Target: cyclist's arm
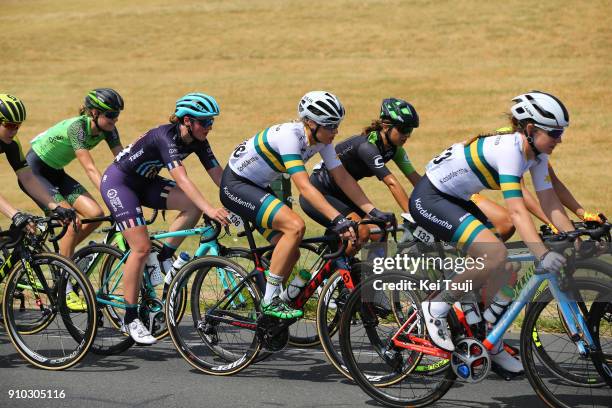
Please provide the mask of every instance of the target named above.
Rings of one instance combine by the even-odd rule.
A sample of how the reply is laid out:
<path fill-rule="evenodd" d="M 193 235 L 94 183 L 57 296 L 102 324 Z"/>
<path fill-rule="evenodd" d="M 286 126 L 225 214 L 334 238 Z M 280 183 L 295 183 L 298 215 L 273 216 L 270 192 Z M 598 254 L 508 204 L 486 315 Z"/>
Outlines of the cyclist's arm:
<path fill-rule="evenodd" d="M 581 219 L 583 219 L 585 212 L 584 208 L 582 206 L 575 198 L 569 190 L 565 185 L 556 175 L 552 167 L 549 167 L 549 173 L 554 190 L 563 205 L 575 214 Z"/>
<path fill-rule="evenodd" d="M 211 178 L 215 184 L 219 187 L 220 187 L 221 180 L 223 172 L 223 168 L 221 166 L 217 166 L 207 170 L 208 173 Z"/>
<path fill-rule="evenodd" d="M 209 215 L 215 211 L 215 209 L 204 197 L 187 175 L 185 167 L 181 165 L 169 170 L 170 174 L 176 182 L 178 186 L 185 194 L 200 210 Z"/>
<path fill-rule="evenodd" d="M 42 203 L 51 210 L 55 209 L 58 205 L 38 179 L 33 173 L 29 167 L 17 173 L 18 179 L 30 195 L 35 198 L 38 202 Z"/>
<path fill-rule="evenodd" d="M 110 148 L 110 149 L 113 154 L 114 158 L 115 157 L 123 150 L 123 146 L 120 144 Z"/>
<path fill-rule="evenodd" d="M 560 200 L 555 192 L 555 190 L 551 188 L 551 189 L 542 190 L 536 192 L 545 214 L 550 219 L 552 223 L 560 232 L 573 231 L 574 227 L 567 215 Z"/>
<path fill-rule="evenodd" d="M 397 178 L 393 174 L 389 174 L 383 178 L 383 181 L 390 191 L 394 198 L 401 208 L 403 212 L 408 212 L 408 197 L 406 192 L 402 186 Z"/>
<path fill-rule="evenodd" d="M 18 212 L 6 199 L 0 195 L 0 212 L 6 216 L 10 219 Z"/>
<path fill-rule="evenodd" d="M 299 171 L 291 174 L 291 178 L 301 195 L 318 211 L 331 221 L 340 214 L 334 207 L 329 204 L 325 198 L 310 182 L 306 171 Z"/>
<path fill-rule="evenodd" d="M 96 167 L 92 157 L 90 153 L 87 149 L 79 149 L 75 151 L 76 157 L 85 171 L 86 174 L 93 184 L 99 191 L 101 180 L 101 174 Z"/>
<path fill-rule="evenodd" d="M 406 150 L 399 146 L 393 158 L 393 160 L 404 175 L 411 183 L 414 187 L 420 181 L 421 177 L 419 173 L 415 170 L 405 151 Z"/>
<path fill-rule="evenodd" d="M 522 192 L 525 202 L 525 204 L 530 213 L 537 217 L 541 221 L 546 224 L 551 224 L 550 220 L 546 216 L 541 208 L 540 204 L 530 191 L 526 187 L 524 181 L 524 177 L 521 180 L 521 188 Z"/>
<path fill-rule="evenodd" d="M 520 236 L 535 257 L 540 258 L 547 252 L 547 250 L 536 230 L 534 223 L 522 197 L 505 198 L 507 208 L 508 208 L 511 220 Z"/>
<path fill-rule="evenodd" d="M 367 197 L 359 185 L 346 169 L 341 165 L 329 170 L 329 172 L 332 176 L 335 182 L 352 202 L 362 209 L 365 213 L 369 213 L 374 207 L 370 200 Z"/>

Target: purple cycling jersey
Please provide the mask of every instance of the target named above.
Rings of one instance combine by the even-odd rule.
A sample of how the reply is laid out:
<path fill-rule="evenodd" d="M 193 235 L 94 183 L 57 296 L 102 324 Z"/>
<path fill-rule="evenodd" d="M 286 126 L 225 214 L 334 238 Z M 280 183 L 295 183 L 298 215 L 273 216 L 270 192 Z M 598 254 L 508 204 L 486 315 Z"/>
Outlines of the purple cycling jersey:
<path fill-rule="evenodd" d="M 196 154 L 207 171 L 220 165 L 215 157 L 207 140 L 202 142 L 194 139 L 191 143 L 187 144 L 180 137 L 178 124 L 167 124 L 151 129 L 117 155 L 113 164 L 126 174 L 134 174 L 151 179 L 156 177 L 163 167 L 169 170 L 182 166 L 182 160 L 192 153 Z"/>

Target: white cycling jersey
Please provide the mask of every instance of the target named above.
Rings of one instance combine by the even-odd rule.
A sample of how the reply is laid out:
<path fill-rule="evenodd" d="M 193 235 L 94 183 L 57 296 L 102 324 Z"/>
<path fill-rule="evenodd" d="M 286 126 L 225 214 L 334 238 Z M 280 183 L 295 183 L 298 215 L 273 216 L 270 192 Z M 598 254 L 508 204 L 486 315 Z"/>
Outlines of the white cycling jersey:
<path fill-rule="evenodd" d="M 304 163 L 316 154 L 320 153 L 328 169 L 332 169 L 341 165 L 332 144 L 327 145 L 320 143 L 309 146 L 307 137 L 305 133 L 304 126 L 301 122 L 291 122 L 271 126 L 236 147 L 229 160 L 229 165 L 235 174 L 265 188 L 281 174 L 285 172 L 291 175 L 301 171 L 305 171 Z"/>
<path fill-rule="evenodd" d="M 548 155 L 542 154 L 535 160 L 527 160 L 523 147 L 523 139 L 519 132 L 511 134 L 503 134 L 477 138 L 465 143 L 458 143 L 453 145 L 429 162 L 426 167 L 426 174 L 433 185 L 442 192 L 468 201 L 470 196 L 485 189 L 502 190 L 504 198 L 522 197 L 520 185 L 520 180 L 525 172 L 529 169 L 531 173 L 535 190 L 539 191 L 552 188 L 548 170 Z"/>

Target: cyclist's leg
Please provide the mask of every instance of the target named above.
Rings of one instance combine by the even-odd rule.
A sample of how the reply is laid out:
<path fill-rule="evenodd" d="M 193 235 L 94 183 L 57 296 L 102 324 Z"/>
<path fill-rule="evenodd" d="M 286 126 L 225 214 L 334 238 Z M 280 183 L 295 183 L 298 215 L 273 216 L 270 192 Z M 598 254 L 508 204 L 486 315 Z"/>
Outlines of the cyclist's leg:
<path fill-rule="evenodd" d="M 140 198 L 128 183 L 128 176 L 112 165 L 104 173 L 101 185 L 101 194 L 105 202 L 124 237 L 128 243 L 131 251 L 124 266 L 122 278 L 126 311 L 124 322 L 126 330 L 137 343 L 151 344 L 157 341 L 138 318 L 138 296 L 144 265 L 147 259 L 151 248 L 151 244 L 140 204 Z"/>
<path fill-rule="evenodd" d="M 73 190 L 73 193 L 67 196 L 67 203 L 60 203 L 63 207 L 67 204 L 76 210 L 79 215 L 84 218 L 89 218 L 100 217 L 104 215 L 102 208 L 98 203 L 79 183 Z M 76 233 L 73 228 L 68 228 L 67 232 L 60 242 L 60 252 L 64 255 L 70 257 L 73 255 L 75 247 L 92 233 L 101 223 L 92 223 L 83 225 L 79 224 Z"/>
<path fill-rule="evenodd" d="M 504 242 L 511 238 L 515 231 L 515 228 L 510 217 L 507 209 L 506 208 L 479 194 L 473 194 L 471 199 L 491 222 L 494 226 L 497 233 Z"/>

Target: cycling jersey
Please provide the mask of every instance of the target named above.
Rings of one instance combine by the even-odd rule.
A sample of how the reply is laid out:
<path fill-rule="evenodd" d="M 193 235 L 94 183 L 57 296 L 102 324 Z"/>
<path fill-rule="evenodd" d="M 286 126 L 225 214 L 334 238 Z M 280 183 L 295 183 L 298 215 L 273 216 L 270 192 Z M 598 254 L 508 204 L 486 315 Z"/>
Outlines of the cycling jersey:
<path fill-rule="evenodd" d="M 164 167 L 171 170 L 182 165 L 182 160 L 192 153 L 196 154 L 207 171 L 219 165 L 207 140 L 202 141 L 194 140 L 188 144 L 184 142 L 180 136 L 178 124 L 166 124 L 150 130 L 119 153 L 114 160 L 115 165 L 126 174 L 134 174 L 150 179 L 155 178 Z"/>
<path fill-rule="evenodd" d="M 72 161 L 76 156 L 75 151 L 81 149 L 91 150 L 103 140 L 105 140 L 111 149 L 121 144 L 118 133 L 116 128 L 109 132 L 102 132 L 96 136 L 92 135 L 91 122 L 90 117 L 84 115 L 62 121 L 37 136 L 31 141 L 32 149 L 43 161 L 47 165 L 55 169 L 62 169 Z"/>
<path fill-rule="evenodd" d="M 16 173 L 28 167 L 28 165 L 23 153 L 19 140 L 15 138 L 11 143 L 7 144 L 0 142 L 0 154 L 5 153 L 10 165 Z"/>
<path fill-rule="evenodd" d="M 335 149 L 338 156 L 343 165 L 355 180 L 359 180 L 363 178 L 375 176 L 381 180 L 392 172 L 387 168 L 386 163 L 393 160 L 404 174 L 407 176 L 415 171 L 403 147 L 399 147 L 391 145 L 386 148 L 380 136 L 377 132 L 372 132 L 368 135 L 357 135 L 349 138 L 336 145 Z M 321 163 L 316 167 L 325 168 L 324 163 Z"/>
<path fill-rule="evenodd" d="M 541 154 L 536 160 L 527 160 L 526 155 L 523 151 L 522 137 L 520 133 L 514 133 L 483 137 L 479 137 L 465 143 L 458 143 L 453 145 L 429 162 L 426 167 L 426 174 L 432 183 L 439 191 L 464 200 L 468 200 L 472 194 L 477 193 L 485 189 L 502 190 L 504 198 L 522 197 L 520 180 L 525 172 L 529 169 L 531 173 L 536 191 L 552 188 L 548 174 L 548 155 Z"/>
<path fill-rule="evenodd" d="M 261 187 L 266 187 L 282 173 L 286 172 L 291 175 L 301 171 L 305 171 L 304 163 L 316 154 L 320 153 L 327 168 L 332 169 L 342 165 L 337 157 L 332 144 L 327 145 L 320 143 L 309 145 L 304 126 L 300 121 L 275 125 L 266 129 L 239 145 L 230 156 L 228 165 L 236 175 L 248 180 Z"/>
<path fill-rule="evenodd" d="M 102 197 L 118 225 L 120 230 L 132 228 L 146 224 L 142 213 L 141 205 L 151 208 L 162 209 L 167 209 L 167 198 L 171 189 L 177 185 L 174 181 L 159 176 L 159 172 L 165 167 L 169 170 L 182 166 L 182 160 L 192 153 L 196 154 L 207 171 L 219 165 L 208 142 L 195 140 L 188 144 L 184 142 L 180 136 L 179 124 L 168 124 L 151 129 L 117 155 L 114 161 L 106 170 L 102 178 L 100 189 Z"/>

